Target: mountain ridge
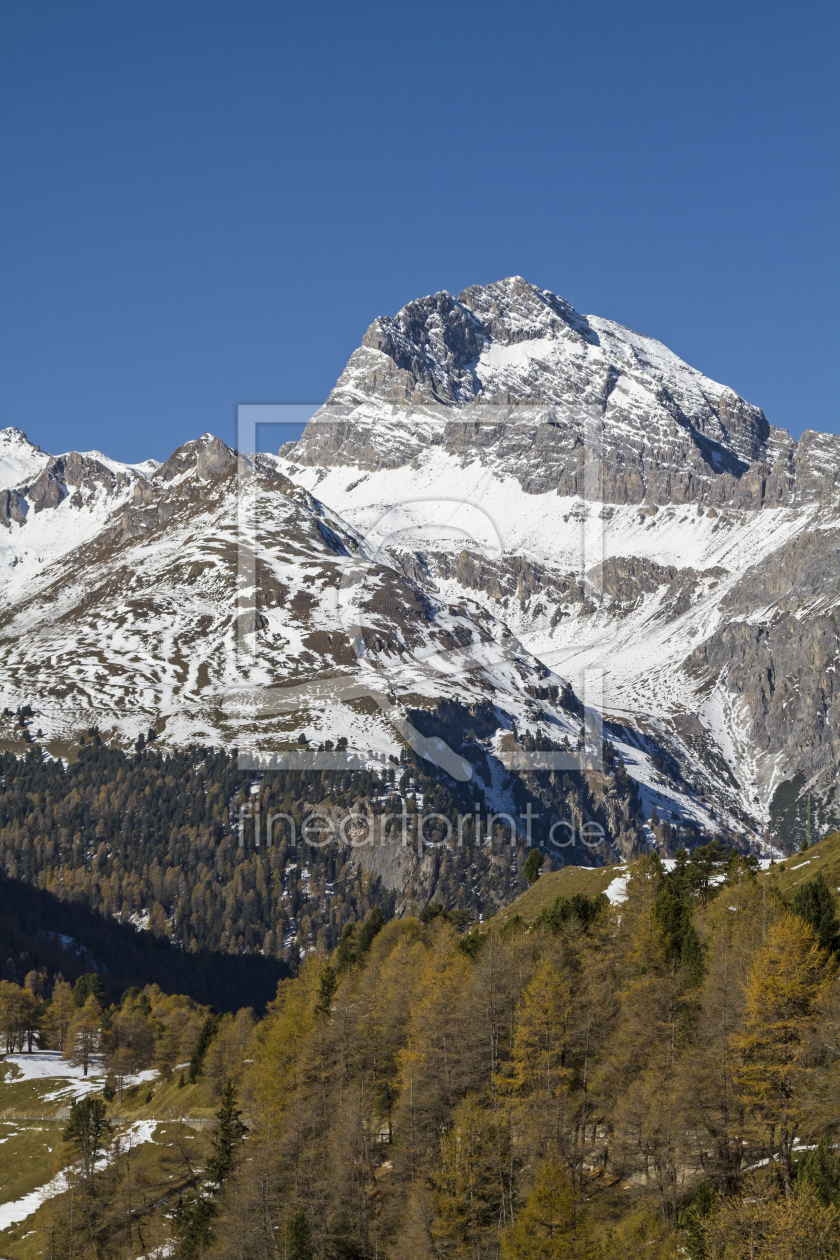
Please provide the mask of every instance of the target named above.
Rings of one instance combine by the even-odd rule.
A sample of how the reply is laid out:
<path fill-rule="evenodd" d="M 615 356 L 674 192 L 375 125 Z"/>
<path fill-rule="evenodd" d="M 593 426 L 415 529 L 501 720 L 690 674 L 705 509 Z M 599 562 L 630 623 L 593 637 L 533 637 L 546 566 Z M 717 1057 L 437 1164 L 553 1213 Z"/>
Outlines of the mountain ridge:
<path fill-rule="evenodd" d="M 840 523 L 840 438 L 806 430 L 798 442 L 768 424 L 761 410 L 699 373 L 658 343 L 603 319 L 579 316 L 568 303 L 516 277 L 453 297 L 441 293 L 409 304 L 392 320 L 375 320 L 323 408 L 311 419 L 300 441 L 280 448 L 288 475 L 317 492 L 362 531 L 399 502 L 404 531 L 414 527 L 422 545 L 393 542 L 390 554 L 420 581 L 453 599 L 460 588 L 482 595 L 536 656 L 581 687 L 587 672 L 607 660 L 607 710 L 673 742 L 680 761 L 695 761 L 697 740 L 707 744 L 706 760 L 729 763 L 731 775 L 712 775 L 725 797 L 730 776 L 756 831 L 771 825 L 777 796 L 801 773 L 803 794 L 818 797 L 826 825 L 837 820 L 838 739 L 836 545 Z M 493 520 L 501 545 L 495 557 L 451 538 L 419 500 L 468 500 Z M 440 384 L 451 360 L 454 381 Z"/>
<path fill-rule="evenodd" d="M 408 715 L 453 702 L 496 715 L 484 752 L 497 767 L 485 785 L 497 809 L 510 808 L 510 732 L 576 744 L 578 719 L 555 700 L 567 683 L 610 723 L 611 737 L 641 793 L 642 809 L 708 831 L 721 824 L 757 846 L 786 817 L 785 844 L 802 835 L 804 800 L 812 796 L 816 825 L 829 827 L 838 814 L 837 551 L 840 523 L 840 439 L 806 432 L 796 444 L 754 406 L 698 372 L 659 343 L 595 316 L 580 316 L 565 300 L 514 279 L 409 303 L 395 318 L 374 321 L 321 411 L 279 456 L 240 454 L 209 434 L 179 447 L 163 464 L 121 465 L 95 453 L 51 457 L 9 429 L 0 438 L 28 474 L 0 487 L 0 573 L 8 607 L 0 618 L 0 686 L 8 704 L 42 701 L 57 745 L 71 737 L 88 708 L 116 740 L 133 740 L 137 723 L 157 722 L 162 739 L 290 750 L 302 726 L 317 738 L 344 734 L 355 747 L 396 755 Z M 666 766 L 680 767 L 687 793 Z"/>
<path fill-rule="evenodd" d="M 454 424 L 481 423 L 483 408 L 498 407 L 496 440 L 488 436 L 483 445 L 513 465 L 525 490 L 577 494 L 583 487 L 581 462 L 574 449 L 584 445 L 588 430 L 599 426 L 604 465 L 603 498 L 613 503 L 691 502 L 777 505 L 831 498 L 840 482 L 840 438 L 808 432 L 796 443 L 786 430 L 772 428 L 761 410 L 691 367 L 661 344 L 605 319 L 580 315 L 563 299 L 514 276 L 490 286 L 465 289 L 457 299 L 444 292 L 407 304 L 393 319 L 379 318 L 370 326 L 321 411 L 310 421 L 294 453 L 296 463 L 345 462 L 368 468 L 399 466 L 414 457 L 433 424 L 435 407 L 444 406 L 442 444 L 455 453 L 470 447 Z M 364 406 L 369 401 L 406 407 L 405 431 Z M 341 427 L 352 416 L 353 435 L 349 439 Z"/>

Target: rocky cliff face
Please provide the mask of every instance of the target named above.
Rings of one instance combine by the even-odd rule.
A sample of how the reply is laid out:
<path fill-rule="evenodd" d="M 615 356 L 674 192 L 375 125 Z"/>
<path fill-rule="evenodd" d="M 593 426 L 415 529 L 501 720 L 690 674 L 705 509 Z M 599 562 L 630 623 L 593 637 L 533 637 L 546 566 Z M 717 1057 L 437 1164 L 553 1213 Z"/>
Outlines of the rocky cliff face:
<path fill-rule="evenodd" d="M 517 817 L 530 800 L 604 827 L 604 842 L 592 849 L 575 842 L 566 852 L 580 860 L 608 860 L 637 851 L 644 842 L 646 813 L 628 778 L 617 784 L 598 770 L 589 789 L 578 772 L 573 788 L 553 769 L 525 772 L 516 764 L 526 734 L 565 749 L 570 769 L 587 767 L 587 749 L 580 746 L 581 715 L 564 697 L 564 681 L 532 657 L 499 617 L 462 595 L 453 602 L 419 583 L 404 568 L 370 554 L 356 530 L 281 471 L 276 457 L 243 457 L 209 434 L 178 449 L 163 465 L 139 470 L 73 454 L 46 458 L 37 477 L 6 492 L 24 507 L 19 519 L 11 516 L 0 544 L 4 602 L 0 615 L 0 686 L 6 706 L 33 705 L 47 750 L 63 756 L 82 730 L 96 724 L 105 738 L 131 745 L 139 732 L 155 724 L 163 744 L 222 744 L 262 758 L 300 750 L 299 734 L 306 733 L 308 747 L 344 736 L 351 750 L 378 761 L 410 747 L 463 797 L 461 804 Z M 709 805 L 686 799 L 679 816 L 698 834 L 709 821 Z M 677 785 L 664 782 L 660 798 L 681 798 Z M 457 710 L 469 725 L 452 720 Z"/>
<path fill-rule="evenodd" d="M 309 423 L 301 441 L 280 451 L 290 477 L 317 491 L 363 533 L 398 508 L 401 530 L 387 541 L 391 559 L 424 588 L 451 599 L 460 591 L 482 600 L 534 654 L 582 687 L 594 670 L 603 678 L 604 710 L 661 740 L 712 796 L 738 812 L 756 832 L 778 830 L 780 799 L 812 797 L 818 827 L 838 822 L 838 545 L 840 522 L 840 437 L 806 431 L 798 442 L 769 424 L 760 409 L 689 366 L 661 344 L 604 319 L 580 315 L 566 301 L 517 277 L 484 287 L 424 298 L 372 324 L 323 409 Z M 464 538 L 449 522 L 466 519 L 464 504 L 490 522 L 482 537 Z M 786 809 L 785 844 L 802 835 L 804 812 Z"/>
<path fill-rule="evenodd" d="M 514 476 L 527 493 L 584 494 L 587 468 L 598 454 L 599 499 L 613 504 L 726 504 L 744 508 L 830 501 L 840 486 L 840 438 L 808 433 L 799 443 L 768 423 L 761 410 L 687 365 L 663 345 L 604 319 L 579 315 L 567 302 L 516 277 L 492 285 L 467 289 L 455 298 L 444 292 L 408 304 L 394 319 L 380 318 L 371 325 L 321 412 L 311 422 L 294 452 L 294 462 L 319 465 L 344 463 L 371 470 L 400 467 L 421 456 L 431 442 L 456 456 L 490 462 Z"/>
<path fill-rule="evenodd" d="M 208 434 L 178 449 L 164 464 L 124 465 L 95 452 L 50 456 L 13 429 L 0 432 L 0 687 L 3 704 L 37 706 L 47 748 L 57 754 L 89 724 L 128 744 L 153 721 L 163 741 L 224 743 L 271 754 L 295 748 L 301 730 L 314 742 L 345 736 L 352 747 L 381 759 L 410 745 L 458 793 L 467 782 L 493 810 L 517 816 L 528 802 L 575 826 L 598 820 L 605 843 L 565 852 L 577 862 L 629 855 L 658 839 L 647 824 L 653 809 L 686 841 L 719 829 L 733 842 L 760 847 L 762 837 L 790 846 L 803 835 L 809 795 L 814 831 L 838 822 L 840 439 L 809 432 L 795 443 L 752 405 L 684 363 L 662 345 L 600 318 L 581 316 L 559 297 L 514 279 L 412 303 L 392 319 L 377 319 L 303 438 L 276 456 L 242 456 Z M 610 763 L 592 766 L 593 723 L 606 721 Z M 566 758 L 566 768 L 539 767 L 540 750 Z"/>

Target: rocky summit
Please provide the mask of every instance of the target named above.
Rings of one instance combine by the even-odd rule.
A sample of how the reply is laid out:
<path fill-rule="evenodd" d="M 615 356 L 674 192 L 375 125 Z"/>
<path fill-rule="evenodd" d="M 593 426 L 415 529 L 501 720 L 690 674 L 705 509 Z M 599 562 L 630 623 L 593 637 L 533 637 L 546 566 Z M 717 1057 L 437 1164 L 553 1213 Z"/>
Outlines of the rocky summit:
<path fill-rule="evenodd" d="M 838 820 L 838 550 L 840 543 L 840 437 L 806 430 L 798 442 L 769 423 L 759 408 L 695 370 L 660 343 L 602 318 L 578 314 L 565 300 L 516 277 L 492 285 L 426 297 L 372 324 L 333 391 L 299 442 L 280 451 L 290 477 L 317 492 L 359 530 L 371 529 L 397 509 L 400 529 L 389 535 L 391 560 L 431 595 L 481 600 L 540 661 L 583 690 L 586 676 L 599 673 L 605 715 L 661 742 L 688 776 L 757 833 L 803 837 L 808 825 L 825 826 Z M 457 536 L 468 508 L 488 523 L 484 538 Z"/>
<path fill-rule="evenodd" d="M 606 832 L 602 845 L 566 850 L 564 860 L 602 862 L 717 834 L 745 850 L 785 849 L 839 821 L 838 554 L 840 547 L 840 438 L 806 431 L 798 442 L 770 425 L 760 409 L 691 367 L 661 344 L 604 319 L 580 315 L 563 299 L 516 277 L 458 294 L 437 293 L 373 323 L 301 440 L 270 456 L 237 451 L 208 434 L 178 449 L 164 463 L 122 464 L 97 452 L 48 455 L 14 428 L 0 432 L 0 688 L 6 709 L 33 706 L 44 751 L 63 756 L 83 726 L 127 747 L 152 723 L 163 745 L 222 744 L 264 758 L 339 738 L 364 758 L 398 757 L 408 743 L 449 784 L 470 784 L 487 807 L 514 815 L 530 800 L 580 824 L 597 817 Z M 544 769 L 523 755 L 534 750 L 565 756 L 578 770 Z M 599 722 L 609 754 L 592 760 Z"/>

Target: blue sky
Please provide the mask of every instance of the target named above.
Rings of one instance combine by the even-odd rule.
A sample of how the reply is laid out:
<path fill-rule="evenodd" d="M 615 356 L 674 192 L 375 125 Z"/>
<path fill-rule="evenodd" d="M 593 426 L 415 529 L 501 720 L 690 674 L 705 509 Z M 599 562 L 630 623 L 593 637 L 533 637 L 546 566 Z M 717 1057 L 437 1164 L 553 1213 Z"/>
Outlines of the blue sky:
<path fill-rule="evenodd" d="M 606 316 L 660 339 L 694 365 L 762 406 L 773 424 L 840 431 L 837 407 L 838 8 L 816 3 L 554 3 L 287 4 L 250 0 L 106 0 L 4 0 L 0 21 L 0 425 L 16 425 L 47 450 L 99 448 L 122 460 L 158 456 L 208 429 L 232 442 L 240 402 L 315 402 L 324 398 L 372 319 L 424 294 L 518 274 L 561 294 L 583 312 Z"/>

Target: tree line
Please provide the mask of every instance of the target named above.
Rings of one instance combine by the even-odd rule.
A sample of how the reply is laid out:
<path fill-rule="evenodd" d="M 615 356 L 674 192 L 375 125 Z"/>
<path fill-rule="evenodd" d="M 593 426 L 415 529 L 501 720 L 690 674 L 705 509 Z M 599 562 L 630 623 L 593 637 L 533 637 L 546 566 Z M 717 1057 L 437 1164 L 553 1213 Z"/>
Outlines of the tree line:
<path fill-rule="evenodd" d="M 386 925 L 361 958 L 310 959 L 298 977 L 285 982 L 259 1031 L 253 1077 L 251 1157 L 227 1186 L 215 1244 L 221 1256 L 270 1254 L 269 1230 L 280 1234 L 302 1213 L 315 1256 L 427 1257 L 672 1256 L 679 1245 L 691 1256 L 836 1256 L 840 1247 L 837 1067 L 840 1056 L 840 986 L 837 979 L 838 926 L 832 895 L 820 877 L 801 887 L 789 907 L 740 855 L 706 852 L 694 863 L 683 853 L 670 873 L 652 856 L 633 868 L 624 904 L 612 907 L 602 898 L 562 899 L 529 928 L 518 918 L 459 935 L 445 912 Z"/>
<path fill-rule="evenodd" d="M 279 978 L 290 970 L 283 961 L 256 955 L 239 956 L 205 950 L 185 951 L 173 947 L 167 938 L 144 932 L 90 908 L 84 901 L 62 899 L 49 892 L 0 874 L 0 976 L 21 986 L 32 971 L 38 973 L 41 990 L 47 991 L 58 977 L 73 982 L 94 968 L 100 973 L 109 1002 L 115 1001 L 127 987 L 156 983 L 165 991 L 187 993 L 201 1004 L 213 1004 L 218 1010 L 235 1010 L 244 1003 L 261 1012 L 274 993 Z"/>
<path fill-rule="evenodd" d="M 401 844 L 405 815 L 434 814 L 424 837 L 438 847 L 449 825 L 464 849 L 443 846 L 428 850 L 429 897 L 477 918 L 493 911 L 523 889 L 527 840 L 494 814 L 477 779 L 460 786 L 409 749 L 373 770 L 348 753 L 346 769 L 288 770 L 269 763 L 258 774 L 239 768 L 235 753 L 195 746 L 164 752 L 150 735 L 138 739 L 134 754 L 105 746 L 92 727 L 71 764 L 43 759 L 36 748 L 23 757 L 0 753 L 0 871 L 68 903 L 85 906 L 111 920 L 135 924 L 186 952 L 268 957 L 295 967 L 306 950 L 334 948 L 346 923 L 362 921 L 376 905 L 390 918 L 398 898 L 347 844 L 335 842 L 320 848 L 301 842 L 305 821 L 315 808 L 337 818 L 350 812 L 373 820 L 378 840 Z M 546 829 L 553 818 L 600 819 L 608 836 L 619 826 L 639 844 L 639 805 L 635 786 L 607 745 L 607 775 L 589 776 L 582 771 L 535 771 L 510 779 L 515 813 L 534 805 Z M 464 750 L 490 780 L 486 751 L 466 734 Z M 561 747 L 525 734 L 521 743 L 526 752 Z M 269 847 L 265 820 L 271 815 L 286 817 L 275 824 Z M 259 833 L 251 819 L 257 814 L 263 821 Z"/>
<path fill-rule="evenodd" d="M 204 1174 L 179 1179 L 160 1210 L 177 1259 L 391 1260 L 492 1257 L 496 1260 L 637 1255 L 747 1258 L 836 1257 L 840 1251 L 840 1154 L 836 1106 L 840 1039 L 839 927 L 833 895 L 821 875 L 800 885 L 790 903 L 744 857 L 709 847 L 693 859 L 683 852 L 670 872 L 652 855 L 632 867 L 623 904 L 581 895 L 556 900 L 530 927 L 519 916 L 478 925 L 437 903 L 418 918 L 386 920 L 380 912 L 345 927 L 335 949 L 308 954 L 297 975 L 284 980 L 261 1022 L 247 1012 L 227 1016 L 228 1053 L 212 1014 L 153 991 L 128 993 L 118 1007 L 96 1013 L 114 1083 L 120 1054 L 150 1055 L 142 1028 L 189 1028 L 189 1033 L 156 1032 L 154 1062 L 183 1061 L 220 1105 L 215 1138 Z M 126 1245 L 110 1206 L 123 1176 L 119 1156 L 100 1175 L 97 1212 L 114 1227 L 95 1235 L 103 1257 Z M 100 999 L 82 987 L 73 997 L 77 1026 Z"/>
<path fill-rule="evenodd" d="M 80 976 L 72 986 L 60 977 L 47 990 L 42 974 L 29 972 L 23 985 L 0 980 L 0 1041 L 6 1053 L 32 1053 L 36 1048 L 57 1050 L 72 1066 L 105 1078 L 104 1099 L 122 1102 L 123 1094 L 137 1074 L 153 1068 L 164 1082 L 170 1079 L 179 1063 L 185 1068 L 184 1082 L 195 1083 L 200 1077 L 208 1084 L 211 1098 L 219 1097 L 228 1074 L 239 1073 L 257 1021 L 251 1007 L 221 1014 L 187 996 L 167 994 L 155 984 L 127 989 L 117 1003 L 109 1002 L 101 976 L 93 972 Z"/>
<path fill-rule="evenodd" d="M 44 761 L 34 750 L 24 758 L 0 754 L 0 858 L 7 876 L 45 890 L 62 901 L 83 904 L 109 918 L 142 925 L 154 936 L 193 954 L 207 951 L 268 957 L 295 964 L 302 949 L 321 941 L 335 943 L 346 921 L 363 918 L 374 904 L 389 904 L 378 880 L 349 860 L 350 852 L 336 845 L 322 851 L 292 846 L 284 833 L 272 847 L 239 846 L 238 811 L 242 805 L 268 813 L 292 812 L 298 823 L 324 795 L 320 775 L 267 773 L 256 797 L 250 791 L 255 775 L 238 768 L 236 755 L 194 747 L 167 754 L 148 744 L 132 755 L 91 741 L 80 747 L 78 759 L 66 767 L 59 761 Z M 365 799 L 374 777 L 357 769 L 353 800 Z"/>

